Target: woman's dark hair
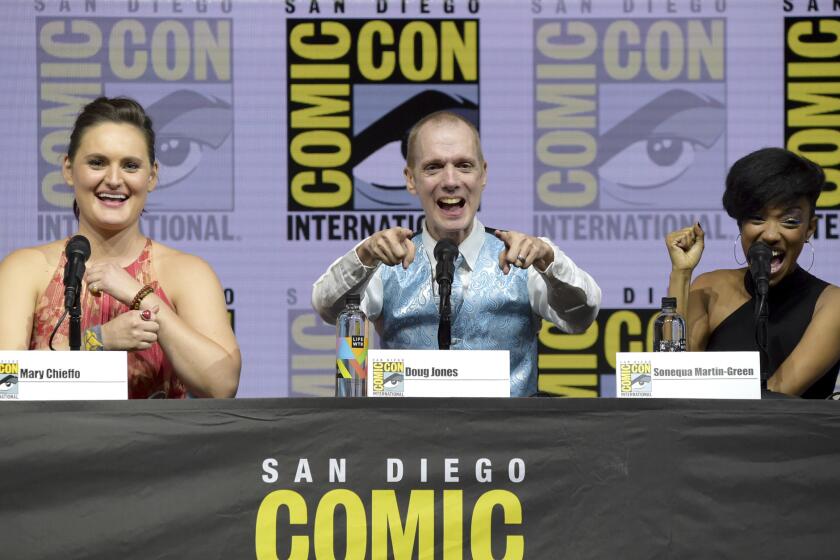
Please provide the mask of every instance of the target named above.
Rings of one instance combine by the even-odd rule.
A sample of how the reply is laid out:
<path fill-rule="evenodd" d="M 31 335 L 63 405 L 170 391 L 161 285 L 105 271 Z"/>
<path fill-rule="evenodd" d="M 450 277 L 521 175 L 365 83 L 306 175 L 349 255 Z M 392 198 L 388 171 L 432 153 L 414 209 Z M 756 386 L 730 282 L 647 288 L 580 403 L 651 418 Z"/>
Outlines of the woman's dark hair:
<path fill-rule="evenodd" d="M 817 200 L 825 184 L 825 174 L 818 165 L 803 157 L 782 148 L 764 148 L 747 155 L 737 161 L 731 168 L 726 179 L 726 187 L 723 197 L 723 206 L 727 213 L 738 222 L 739 226 L 745 220 L 769 206 L 781 206 L 795 203 L 803 197 L 808 200 L 812 217 L 814 214 Z"/>
<path fill-rule="evenodd" d="M 117 97 L 113 98 L 99 97 L 84 106 L 77 118 L 70 136 L 68 148 L 68 157 L 72 162 L 79 147 L 83 135 L 90 128 L 105 123 L 130 124 L 138 128 L 143 134 L 146 141 L 150 164 L 154 164 L 155 158 L 155 134 L 151 120 L 141 105 L 134 100 L 126 97 Z M 75 200 L 73 208 L 75 216 L 79 218 L 79 211 Z"/>

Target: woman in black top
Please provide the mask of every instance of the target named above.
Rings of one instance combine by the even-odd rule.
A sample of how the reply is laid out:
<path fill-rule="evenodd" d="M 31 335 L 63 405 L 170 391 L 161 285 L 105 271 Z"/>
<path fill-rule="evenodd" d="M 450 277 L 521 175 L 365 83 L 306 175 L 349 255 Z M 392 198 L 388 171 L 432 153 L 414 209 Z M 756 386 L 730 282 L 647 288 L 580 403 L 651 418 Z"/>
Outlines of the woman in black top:
<path fill-rule="evenodd" d="M 817 227 L 816 203 L 825 182 L 823 170 L 811 161 L 781 148 L 765 148 L 745 156 L 733 165 L 727 177 L 723 205 L 728 214 L 737 221 L 744 255 L 755 242 L 762 242 L 772 249 L 769 281 L 766 358 L 761 367 L 771 374 L 767 386 L 772 391 L 812 398 L 826 398 L 833 390 L 840 365 L 840 288 L 818 279 L 798 266 L 797 259 Z M 700 275 L 691 283 L 692 273 L 702 256 L 704 235 L 700 224 L 668 234 L 666 241 L 672 265 L 668 294 L 677 297 L 678 311 L 686 317 L 689 350 L 759 350 L 755 335 L 754 284 L 748 268 L 716 270 Z"/>

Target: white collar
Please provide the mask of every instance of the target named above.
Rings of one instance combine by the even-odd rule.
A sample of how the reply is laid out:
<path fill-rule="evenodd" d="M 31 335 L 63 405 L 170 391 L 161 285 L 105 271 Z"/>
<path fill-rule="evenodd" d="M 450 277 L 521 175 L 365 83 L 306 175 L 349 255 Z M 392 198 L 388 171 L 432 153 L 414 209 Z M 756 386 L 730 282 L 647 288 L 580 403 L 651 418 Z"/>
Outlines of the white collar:
<path fill-rule="evenodd" d="M 479 254 L 484 242 L 484 225 L 474 216 L 471 233 L 468 236 L 458 247 L 460 253 L 464 258 L 470 270 L 475 270 L 476 265 Z M 434 255 L 434 251 L 437 241 L 430 236 L 424 220 L 423 226 L 422 239 L 425 251 L 434 271 L 437 263 Z"/>

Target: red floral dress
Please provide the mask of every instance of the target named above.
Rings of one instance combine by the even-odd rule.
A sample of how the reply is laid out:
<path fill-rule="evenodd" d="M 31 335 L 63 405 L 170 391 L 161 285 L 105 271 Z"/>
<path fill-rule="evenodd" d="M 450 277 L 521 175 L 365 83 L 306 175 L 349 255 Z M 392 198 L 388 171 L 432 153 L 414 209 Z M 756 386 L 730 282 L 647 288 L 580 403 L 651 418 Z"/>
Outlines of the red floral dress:
<path fill-rule="evenodd" d="M 155 397 L 186 398 L 186 389 L 177 376 L 159 344 L 155 343 L 150 349 L 128 352 L 128 376 L 129 398 L 133 399 Z M 30 350 L 48 350 L 50 336 L 58 320 L 64 311 L 64 295 L 63 276 L 66 259 L 63 251 L 58 266 L 35 310 L 30 346 Z M 125 305 L 104 292 L 98 297 L 93 296 L 84 284 L 81 296 L 82 315 L 81 320 L 82 331 L 90 327 L 106 323 L 130 309 Z M 151 260 L 152 241 L 148 238 L 139 258 L 124 269 L 142 285 L 151 285 L 156 293 L 167 305 L 171 304 L 154 276 Z M 55 349 L 68 348 L 69 316 L 62 323 L 53 341 Z"/>

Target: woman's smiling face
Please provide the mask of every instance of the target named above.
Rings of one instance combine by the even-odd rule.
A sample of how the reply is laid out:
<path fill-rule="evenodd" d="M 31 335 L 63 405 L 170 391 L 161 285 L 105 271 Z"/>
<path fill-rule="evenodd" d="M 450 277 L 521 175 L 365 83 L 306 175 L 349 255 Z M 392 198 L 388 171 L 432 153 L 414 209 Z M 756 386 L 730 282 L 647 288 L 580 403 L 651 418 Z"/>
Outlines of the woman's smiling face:
<path fill-rule="evenodd" d="M 809 201 L 804 196 L 791 204 L 768 207 L 742 221 L 740 228 L 742 248 L 746 256 L 753 243 L 762 242 L 769 246 L 773 252 L 770 265 L 770 285 L 775 285 L 796 268 L 796 263 L 804 245 L 815 231 L 817 217 L 812 215 Z"/>
<path fill-rule="evenodd" d="M 145 204 L 148 193 L 155 189 L 157 182 L 157 164 L 149 161 L 149 152 L 144 133 L 132 124 L 106 122 L 91 127 L 84 132 L 73 159 L 65 158 L 63 172 L 67 184 L 74 188 L 76 201 L 78 205 L 80 222 L 96 229 L 109 230 L 123 229 L 137 222 Z"/>

